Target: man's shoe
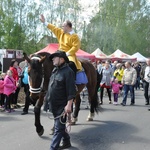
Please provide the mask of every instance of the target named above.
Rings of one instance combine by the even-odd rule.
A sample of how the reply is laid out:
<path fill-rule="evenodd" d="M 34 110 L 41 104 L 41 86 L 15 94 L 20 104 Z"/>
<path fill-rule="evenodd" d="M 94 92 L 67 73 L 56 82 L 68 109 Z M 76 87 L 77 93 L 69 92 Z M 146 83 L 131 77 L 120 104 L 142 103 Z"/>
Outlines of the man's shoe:
<path fill-rule="evenodd" d="M 121 103 L 122 106 L 125 106 L 127 104 Z"/>
<path fill-rule="evenodd" d="M 148 101 L 147 103 L 146 101 L 145 105 L 149 105 Z"/>
<path fill-rule="evenodd" d="M 150 108 L 147 110 L 150 111 Z"/>
<path fill-rule="evenodd" d="M 29 113 L 27 112 L 22 112 L 21 115 L 25 115 Z"/>
<path fill-rule="evenodd" d="M 70 148 L 71 146 L 70 140 L 69 142 L 63 142 L 61 146 L 59 146 L 58 150 L 67 149 L 65 148 Z"/>

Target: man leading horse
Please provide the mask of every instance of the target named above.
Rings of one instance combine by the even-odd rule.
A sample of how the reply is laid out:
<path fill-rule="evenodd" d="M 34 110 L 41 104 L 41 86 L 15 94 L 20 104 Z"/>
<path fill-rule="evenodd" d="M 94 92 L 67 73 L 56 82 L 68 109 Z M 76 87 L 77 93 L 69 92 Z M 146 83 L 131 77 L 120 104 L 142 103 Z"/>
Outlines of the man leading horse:
<path fill-rule="evenodd" d="M 69 134 L 65 131 L 66 127 L 65 123 L 66 121 L 66 115 L 70 115 L 70 114 L 72 111 L 72 107 L 73 99 L 75 98 L 76 92 L 74 78 L 75 77 L 73 72 L 71 68 L 68 65 L 69 60 L 65 52 L 61 51 L 58 51 L 56 52 L 50 56 L 50 60 L 54 61 L 53 62 L 54 67 L 55 66 L 52 72 L 52 74 L 50 78 L 48 89 L 45 100 L 51 105 L 49 105 L 49 109 L 53 114 L 55 118 L 54 121 L 54 133 L 51 145 L 50 150 L 63 149 L 71 147 L 70 139 Z M 59 146 L 59 145 L 62 138 L 63 142 L 61 146 Z"/>

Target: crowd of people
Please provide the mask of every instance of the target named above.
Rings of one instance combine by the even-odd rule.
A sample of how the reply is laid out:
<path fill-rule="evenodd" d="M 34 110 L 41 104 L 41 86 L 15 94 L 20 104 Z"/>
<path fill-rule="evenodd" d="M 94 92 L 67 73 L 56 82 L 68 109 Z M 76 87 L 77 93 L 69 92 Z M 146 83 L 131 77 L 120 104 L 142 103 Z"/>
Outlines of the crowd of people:
<path fill-rule="evenodd" d="M 119 104 L 118 103 L 118 95 L 123 96 L 122 102 L 121 105 L 125 106 L 126 104 L 128 92 L 130 91 L 131 101 L 130 105 L 134 105 L 135 103 L 135 90 L 142 89 L 144 94 L 143 94 L 145 98 L 145 105 L 149 105 L 150 104 L 149 99 L 149 95 L 150 71 L 150 59 L 148 59 L 146 63 L 142 63 L 136 62 L 132 63 L 128 61 L 124 63 L 123 63 L 116 61 L 112 63 L 109 61 L 102 62 L 98 61 L 96 65 L 97 72 L 99 77 L 101 78 L 99 82 L 100 92 L 100 102 L 98 102 L 102 105 L 103 104 L 104 90 L 105 89 L 108 94 L 109 102 L 109 104 L 113 103 L 115 105 Z M 24 64 L 19 66 L 17 61 L 12 59 L 9 69 L 6 73 L 1 73 L 0 78 L 0 107 L 5 111 L 9 113 L 13 112 L 18 106 L 17 104 L 18 100 L 18 95 L 21 87 L 24 87 L 24 91 L 26 96 L 25 99 L 25 107 L 24 107 L 22 115 L 28 114 L 28 111 L 30 103 L 30 95 L 28 81 L 28 64 L 26 61 Z M 112 95 L 113 97 L 113 102 L 112 99 Z"/>
<path fill-rule="evenodd" d="M 18 63 L 14 58 L 11 62 L 9 69 L 5 72 L 7 73 L 1 73 L 0 78 L 0 106 L 1 110 L 6 112 L 9 113 L 13 112 L 19 107 L 18 102 L 18 96 L 21 87 L 24 87 L 24 91 L 27 99 L 28 98 L 29 99 L 29 94 L 28 77 L 28 73 L 27 69 L 28 67 L 28 63 L 25 61 L 23 61 L 23 65 L 18 66 L 20 65 Z M 27 108 L 25 107 L 22 114 L 27 114 L 28 110 L 28 106 Z M 27 103 L 29 103 L 29 101 L 30 100 L 26 100 Z M 27 106 L 26 104 L 25 106 Z"/>
<path fill-rule="evenodd" d="M 134 105 L 135 103 L 135 90 L 142 89 L 144 92 L 145 101 L 145 105 L 149 105 L 149 96 L 150 98 L 148 91 L 149 93 L 150 74 L 150 59 L 149 59 L 145 62 L 147 63 L 133 62 L 133 63 L 129 61 L 123 62 L 114 61 L 113 63 L 110 63 L 110 61 L 100 62 L 98 61 L 96 65 L 97 66 L 96 68 L 99 75 L 101 79 L 100 84 L 99 82 L 100 88 L 100 104 L 103 104 L 103 100 L 104 90 L 105 88 L 108 94 L 109 102 L 110 105 L 112 103 L 111 92 L 113 93 L 113 104 L 117 105 L 118 103 L 118 95 L 119 95 L 123 96 L 121 104 L 122 106 L 126 106 L 127 98 L 129 90 L 130 92 L 131 101 L 130 105 Z"/>

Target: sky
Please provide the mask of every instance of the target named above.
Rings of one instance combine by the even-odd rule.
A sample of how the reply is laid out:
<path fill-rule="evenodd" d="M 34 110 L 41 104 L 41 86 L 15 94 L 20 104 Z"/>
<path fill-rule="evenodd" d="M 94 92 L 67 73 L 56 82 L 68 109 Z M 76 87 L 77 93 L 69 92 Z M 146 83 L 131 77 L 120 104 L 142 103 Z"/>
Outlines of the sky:
<path fill-rule="evenodd" d="M 90 20 L 93 16 L 94 15 L 96 14 L 97 10 L 95 7 L 99 5 L 98 4 L 99 0 L 79 0 L 79 4 L 80 2 L 83 8 L 84 6 L 84 9 L 81 14 L 81 20 L 83 20 L 88 24 Z M 40 0 L 35 0 L 35 2 L 39 3 Z M 146 0 L 147 1 L 150 5 L 150 0 Z"/>
<path fill-rule="evenodd" d="M 86 0 L 86 2 L 85 4 L 85 0 L 80 0 L 81 5 L 84 7 L 84 10 L 82 14 L 84 17 L 84 19 L 88 24 L 90 19 L 91 19 L 92 15 L 96 13 L 98 11 L 94 8 L 98 5 L 98 0 Z"/>
<path fill-rule="evenodd" d="M 83 17 L 80 17 L 84 19 L 84 22 L 85 20 L 88 24 L 90 19 L 91 19 L 92 15 L 96 13 L 97 9 L 96 11 L 95 7 L 98 3 L 100 1 L 96 0 L 79 0 L 79 2 L 82 6 L 83 8 L 84 6 L 84 11 L 83 9 L 81 16 Z M 35 0 L 35 2 L 39 3 L 40 0 Z"/>

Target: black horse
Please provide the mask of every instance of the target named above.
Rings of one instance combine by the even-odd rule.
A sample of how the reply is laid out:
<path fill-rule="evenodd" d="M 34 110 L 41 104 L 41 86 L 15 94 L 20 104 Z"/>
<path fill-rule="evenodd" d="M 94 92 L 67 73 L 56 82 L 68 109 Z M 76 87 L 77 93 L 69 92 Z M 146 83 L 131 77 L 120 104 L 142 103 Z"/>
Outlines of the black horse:
<path fill-rule="evenodd" d="M 32 58 L 27 57 L 27 55 L 24 55 L 25 59 L 29 62 L 29 70 L 28 68 L 29 80 L 30 94 L 32 101 L 36 102 L 36 104 L 34 108 L 35 117 L 35 121 L 36 131 L 40 137 L 43 134 L 44 130 L 43 126 L 41 125 L 40 118 L 40 114 L 41 106 L 43 105 L 44 97 L 48 88 L 49 80 L 52 71 L 54 67 L 52 62 L 49 58 L 50 54 L 45 52 L 43 53 L 35 54 L 30 57 Z M 83 84 L 77 85 L 78 91 L 76 95 L 75 102 L 74 100 L 75 106 L 72 118 L 72 124 L 75 124 L 77 120 L 78 115 L 80 108 L 81 99 L 80 98 L 80 93 L 86 85 L 88 91 L 90 106 L 90 112 L 87 118 L 87 121 L 92 121 L 94 116 L 94 112 L 96 111 L 97 113 L 98 104 L 97 87 L 97 74 L 95 69 L 93 65 L 89 62 L 85 60 L 81 60 L 81 63 L 84 69 L 88 79 L 88 81 L 87 85 Z"/>

